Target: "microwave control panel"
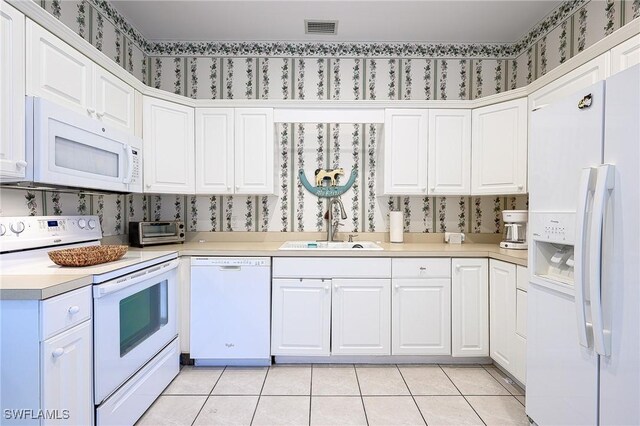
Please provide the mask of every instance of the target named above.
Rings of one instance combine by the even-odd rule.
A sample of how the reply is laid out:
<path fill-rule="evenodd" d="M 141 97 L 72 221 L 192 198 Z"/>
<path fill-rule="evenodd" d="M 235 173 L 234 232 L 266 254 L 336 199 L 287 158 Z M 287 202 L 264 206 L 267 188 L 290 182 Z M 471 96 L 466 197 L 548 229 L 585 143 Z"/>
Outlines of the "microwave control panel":
<path fill-rule="evenodd" d="M 137 148 L 132 148 L 131 153 L 132 151 L 133 157 L 133 170 L 130 184 L 137 184 L 141 183 L 141 172 L 140 168 L 141 158 L 141 150 Z"/>

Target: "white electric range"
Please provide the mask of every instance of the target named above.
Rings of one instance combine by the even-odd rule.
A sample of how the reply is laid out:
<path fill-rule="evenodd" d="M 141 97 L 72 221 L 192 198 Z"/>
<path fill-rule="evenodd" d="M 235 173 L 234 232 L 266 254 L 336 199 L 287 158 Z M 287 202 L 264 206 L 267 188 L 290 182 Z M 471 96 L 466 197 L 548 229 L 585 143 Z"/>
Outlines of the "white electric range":
<path fill-rule="evenodd" d="M 14 275 L 36 276 L 41 275 L 90 276 L 93 283 L 94 387 L 94 401 L 96 408 L 96 425 L 133 424 L 141 416 L 179 371 L 179 346 L 177 332 L 177 252 L 145 252 L 137 250 L 128 253 L 120 260 L 90 267 L 62 267 L 54 264 L 47 255 L 48 251 L 67 248 L 100 245 L 102 236 L 98 216 L 48 216 L 44 217 L 0 217 L 0 263 L 3 276 Z"/>

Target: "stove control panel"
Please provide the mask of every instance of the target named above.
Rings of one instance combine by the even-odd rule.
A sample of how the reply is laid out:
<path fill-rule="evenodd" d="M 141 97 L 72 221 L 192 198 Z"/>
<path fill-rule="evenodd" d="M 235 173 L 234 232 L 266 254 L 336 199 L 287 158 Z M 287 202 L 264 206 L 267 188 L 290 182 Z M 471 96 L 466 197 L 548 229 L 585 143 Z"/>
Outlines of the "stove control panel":
<path fill-rule="evenodd" d="M 98 216 L 29 216 L 27 217 L 0 217 L 0 252 L 20 250 L 38 247 L 59 245 L 86 241 L 99 240 L 103 237 Z"/>

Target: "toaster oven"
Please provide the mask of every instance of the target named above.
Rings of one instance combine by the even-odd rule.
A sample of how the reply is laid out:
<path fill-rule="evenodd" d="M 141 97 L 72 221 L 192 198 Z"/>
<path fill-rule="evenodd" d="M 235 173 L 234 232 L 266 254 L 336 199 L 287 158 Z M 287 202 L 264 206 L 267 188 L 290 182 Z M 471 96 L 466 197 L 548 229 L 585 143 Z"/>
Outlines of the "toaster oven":
<path fill-rule="evenodd" d="M 143 221 L 139 222 L 129 222 L 129 241 L 131 246 L 142 247 L 152 245 L 174 243 L 183 243 L 185 240 L 185 231 L 184 222 L 180 221 L 162 221 L 154 222 Z"/>

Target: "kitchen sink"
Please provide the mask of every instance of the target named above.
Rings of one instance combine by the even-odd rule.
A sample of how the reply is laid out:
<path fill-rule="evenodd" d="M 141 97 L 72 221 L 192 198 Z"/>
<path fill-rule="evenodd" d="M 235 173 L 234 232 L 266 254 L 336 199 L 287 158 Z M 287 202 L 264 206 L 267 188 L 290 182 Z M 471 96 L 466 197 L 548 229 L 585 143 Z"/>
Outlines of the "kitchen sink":
<path fill-rule="evenodd" d="M 384 249 L 374 242 L 368 241 L 340 242 L 315 241 L 286 241 L 278 250 L 382 250 Z"/>

